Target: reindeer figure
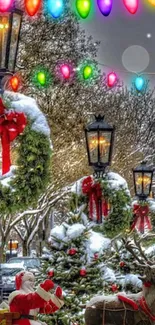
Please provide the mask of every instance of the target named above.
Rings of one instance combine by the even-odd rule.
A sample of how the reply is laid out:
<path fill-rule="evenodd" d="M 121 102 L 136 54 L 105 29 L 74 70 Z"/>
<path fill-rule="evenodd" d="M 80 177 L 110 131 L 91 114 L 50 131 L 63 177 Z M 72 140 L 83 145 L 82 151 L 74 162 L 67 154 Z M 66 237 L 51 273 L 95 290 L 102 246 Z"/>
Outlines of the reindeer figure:
<path fill-rule="evenodd" d="M 139 262 L 135 263 L 144 269 L 144 276 L 139 278 L 142 280 L 143 284 L 142 292 L 135 294 L 126 295 L 120 292 L 116 295 L 112 295 L 106 296 L 102 295 L 94 297 L 90 301 L 86 306 L 85 317 L 85 321 L 86 325 L 155 325 L 155 263 L 149 261 L 145 255 L 143 250 L 140 245 L 142 238 L 137 242 L 136 237 L 134 234 L 134 243 L 131 242 L 131 240 L 123 240 L 126 248 L 135 258 Z M 148 235 L 143 235 L 143 239 L 144 238 L 148 237 Z"/>

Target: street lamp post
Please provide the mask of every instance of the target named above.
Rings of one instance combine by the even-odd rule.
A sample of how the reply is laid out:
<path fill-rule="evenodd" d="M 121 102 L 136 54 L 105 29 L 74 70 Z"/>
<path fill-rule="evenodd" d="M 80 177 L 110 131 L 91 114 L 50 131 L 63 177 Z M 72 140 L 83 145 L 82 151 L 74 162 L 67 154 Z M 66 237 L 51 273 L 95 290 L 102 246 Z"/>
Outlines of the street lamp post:
<path fill-rule="evenodd" d="M 134 184 L 135 194 L 139 199 L 140 200 L 144 201 L 150 196 L 152 185 L 153 175 L 154 169 L 146 165 L 146 162 L 142 162 L 140 165 L 133 169 L 133 174 Z"/>
<path fill-rule="evenodd" d="M 22 12 L 21 10 L 16 8 L 15 5 L 15 0 L 13 0 L 10 5 L 10 6 L 7 11 L 3 12 L 0 12 L 0 96 L 3 92 L 3 90 L 2 81 L 5 76 L 13 75 L 15 68 L 18 49 L 20 32 L 22 19 Z M 2 293 L 3 289 L 2 276 L 1 263 L 0 266 L 0 298 L 2 301 Z"/>
<path fill-rule="evenodd" d="M 111 126 L 104 120 L 104 116 L 99 115 L 95 116 L 95 120 L 94 122 L 87 125 L 85 129 L 85 133 L 87 149 L 88 159 L 89 165 L 92 166 L 97 177 L 102 177 L 105 172 L 106 167 L 110 165 L 111 164 L 112 154 L 114 139 L 114 135 L 115 127 Z"/>
<path fill-rule="evenodd" d="M 2 81 L 3 77 L 9 75 L 13 75 L 13 74 L 15 70 L 16 61 L 18 49 L 20 32 L 22 19 L 22 11 L 19 9 L 15 7 L 15 1 L 12 1 L 12 3 L 6 12 L 0 12 L 0 90 L 2 94 Z"/>
<path fill-rule="evenodd" d="M 95 117 L 95 121 L 87 125 L 85 129 L 85 135 L 86 139 L 87 151 L 89 165 L 93 167 L 95 176 L 97 176 L 97 178 L 102 178 L 105 173 L 106 167 L 110 166 L 112 157 L 113 146 L 114 140 L 114 135 L 115 127 L 111 126 L 104 120 L 104 116 L 99 115 Z M 99 204 L 99 218 L 98 223 L 102 223 L 102 202 L 100 198 L 98 202 Z"/>

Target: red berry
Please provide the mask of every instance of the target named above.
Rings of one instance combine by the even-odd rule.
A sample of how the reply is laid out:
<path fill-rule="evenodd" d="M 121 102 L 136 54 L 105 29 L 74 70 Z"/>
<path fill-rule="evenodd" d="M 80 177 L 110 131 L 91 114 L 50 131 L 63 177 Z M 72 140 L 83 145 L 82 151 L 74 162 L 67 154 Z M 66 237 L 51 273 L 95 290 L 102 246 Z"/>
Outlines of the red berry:
<path fill-rule="evenodd" d="M 82 270 L 81 268 L 79 272 L 81 276 L 86 276 L 87 273 L 85 268 L 82 268 Z"/>
<path fill-rule="evenodd" d="M 119 265 L 121 266 L 119 267 L 124 267 L 125 266 L 125 262 L 123 261 L 121 261 Z"/>
<path fill-rule="evenodd" d="M 68 254 L 71 255 L 75 255 L 77 253 L 77 249 L 76 248 L 72 248 L 68 250 Z"/>
<path fill-rule="evenodd" d="M 54 276 L 54 270 L 52 269 L 48 271 L 48 276 L 49 278 Z"/>
<path fill-rule="evenodd" d="M 98 253 L 94 253 L 94 259 L 97 260 L 99 256 L 99 254 Z"/>
<path fill-rule="evenodd" d="M 114 292 L 118 291 L 118 288 L 116 284 L 112 284 L 111 286 L 111 290 Z"/>

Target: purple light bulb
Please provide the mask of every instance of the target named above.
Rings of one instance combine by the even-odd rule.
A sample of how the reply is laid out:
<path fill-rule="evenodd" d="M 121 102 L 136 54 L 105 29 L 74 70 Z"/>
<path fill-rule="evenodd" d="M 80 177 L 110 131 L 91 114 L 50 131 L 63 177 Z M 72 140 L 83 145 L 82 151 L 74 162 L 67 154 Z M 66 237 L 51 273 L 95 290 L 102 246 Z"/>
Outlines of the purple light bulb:
<path fill-rule="evenodd" d="M 98 7 L 100 11 L 104 16 L 108 16 L 110 14 L 112 7 L 112 0 L 97 0 Z"/>

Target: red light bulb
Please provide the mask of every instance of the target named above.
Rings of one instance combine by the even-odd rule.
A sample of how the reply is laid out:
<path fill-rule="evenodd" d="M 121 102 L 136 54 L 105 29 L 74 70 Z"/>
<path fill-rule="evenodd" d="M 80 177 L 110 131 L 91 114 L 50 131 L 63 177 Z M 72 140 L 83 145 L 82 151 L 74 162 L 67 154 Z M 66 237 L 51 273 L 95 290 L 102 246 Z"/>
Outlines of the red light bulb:
<path fill-rule="evenodd" d="M 64 79 L 69 79 L 70 77 L 70 68 L 67 64 L 62 64 L 64 65 L 61 65 L 60 69 L 62 76 L 63 74 Z"/>
<path fill-rule="evenodd" d="M 107 82 L 109 87 L 113 87 L 115 84 L 117 80 L 117 77 L 115 73 L 113 72 L 109 74 L 108 73 Z"/>
<path fill-rule="evenodd" d="M 126 8 L 131 14 L 135 14 L 138 8 L 138 0 L 123 0 L 124 4 Z"/>
<path fill-rule="evenodd" d="M 0 0 L 0 12 L 6 12 L 10 7 L 12 3 L 12 0 Z"/>

